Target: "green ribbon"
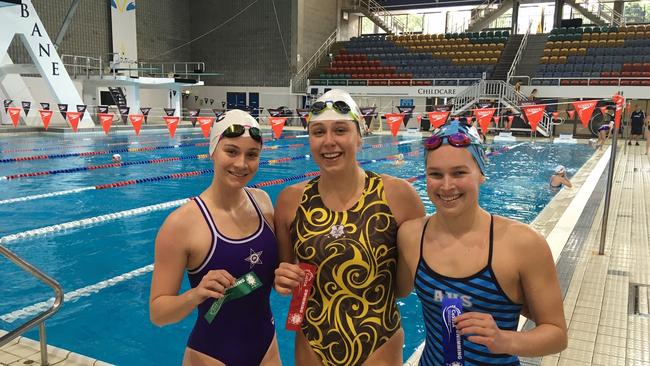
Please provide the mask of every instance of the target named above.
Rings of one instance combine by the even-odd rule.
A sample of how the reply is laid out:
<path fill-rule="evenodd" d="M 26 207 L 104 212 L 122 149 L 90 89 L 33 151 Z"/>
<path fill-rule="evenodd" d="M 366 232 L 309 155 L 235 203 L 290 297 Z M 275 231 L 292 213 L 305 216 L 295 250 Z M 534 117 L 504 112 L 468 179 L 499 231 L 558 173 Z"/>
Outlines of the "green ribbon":
<path fill-rule="evenodd" d="M 245 274 L 236 280 L 234 285 L 226 290 L 224 296 L 214 300 L 208 312 L 203 316 L 210 325 L 214 318 L 217 314 L 224 303 L 233 300 L 243 297 L 247 295 L 262 285 L 262 283 L 253 271 Z"/>

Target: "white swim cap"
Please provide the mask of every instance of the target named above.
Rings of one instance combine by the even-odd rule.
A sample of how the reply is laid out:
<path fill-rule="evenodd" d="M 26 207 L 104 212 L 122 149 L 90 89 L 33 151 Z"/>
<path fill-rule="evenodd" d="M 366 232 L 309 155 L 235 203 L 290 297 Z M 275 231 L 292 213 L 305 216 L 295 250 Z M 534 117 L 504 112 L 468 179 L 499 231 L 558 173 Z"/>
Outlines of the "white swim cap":
<path fill-rule="evenodd" d="M 121 155 L 116 153 L 117 154 L 113 154 L 112 157 L 114 159 L 121 159 Z"/>
<path fill-rule="evenodd" d="M 319 102 L 330 103 L 339 102 L 343 102 L 348 105 L 350 109 L 350 113 L 342 113 L 332 108 L 334 105 L 329 105 L 319 113 L 313 113 L 310 111 L 308 122 L 317 121 L 321 121 L 325 120 L 329 121 L 336 120 L 348 120 L 357 122 L 357 125 L 361 123 L 362 114 L 357 104 L 348 92 L 338 89 L 333 89 L 326 92 L 313 103 L 312 107 Z"/>
<path fill-rule="evenodd" d="M 560 174 L 566 171 L 565 167 L 563 165 L 559 165 L 554 168 L 554 172 L 557 174 Z"/>
<path fill-rule="evenodd" d="M 211 157 L 216 148 L 218 142 L 221 136 L 227 128 L 233 125 L 239 125 L 259 128 L 259 123 L 248 113 L 244 111 L 235 109 L 226 112 L 216 119 L 211 129 L 210 136 L 209 154 Z M 250 136 L 250 132 L 247 128 L 241 136 Z"/>

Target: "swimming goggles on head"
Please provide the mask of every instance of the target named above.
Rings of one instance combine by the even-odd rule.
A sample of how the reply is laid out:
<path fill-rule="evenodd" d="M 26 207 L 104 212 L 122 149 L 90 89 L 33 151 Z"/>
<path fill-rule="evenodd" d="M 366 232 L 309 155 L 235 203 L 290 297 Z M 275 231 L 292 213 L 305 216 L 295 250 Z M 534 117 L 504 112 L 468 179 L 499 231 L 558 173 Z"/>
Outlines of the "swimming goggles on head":
<path fill-rule="evenodd" d="M 469 135 L 461 132 L 456 132 L 456 133 L 448 135 L 441 136 L 433 135 L 426 139 L 424 143 L 425 150 L 434 150 L 440 147 L 446 138 L 449 145 L 456 147 L 466 147 L 472 144 L 472 140 Z"/>
<path fill-rule="evenodd" d="M 347 103 L 343 101 L 318 101 L 312 104 L 309 111 L 311 115 L 318 115 L 325 111 L 328 108 L 332 109 L 338 113 L 344 115 L 350 115 L 354 121 L 359 122 L 359 117 L 353 112 L 351 107 Z"/>
<path fill-rule="evenodd" d="M 247 129 L 249 130 L 249 134 L 252 139 L 258 142 L 262 143 L 262 137 L 260 129 L 256 127 L 247 126 L 239 124 L 234 124 L 227 127 L 224 131 L 221 136 L 222 137 L 234 138 L 242 136 Z"/>

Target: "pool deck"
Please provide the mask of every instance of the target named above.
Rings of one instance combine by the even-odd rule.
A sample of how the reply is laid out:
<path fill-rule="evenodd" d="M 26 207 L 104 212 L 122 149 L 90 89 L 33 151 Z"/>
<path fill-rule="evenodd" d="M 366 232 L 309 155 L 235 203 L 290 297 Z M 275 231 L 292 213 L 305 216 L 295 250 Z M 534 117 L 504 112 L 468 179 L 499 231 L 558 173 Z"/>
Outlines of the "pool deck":
<path fill-rule="evenodd" d="M 605 256 L 598 255 L 601 222 L 604 204 L 604 187 L 606 180 L 609 149 L 597 152 L 571 179 L 574 185 L 572 189 L 563 188 L 531 224 L 547 238 L 557 264 L 561 287 L 564 297 L 564 309 L 569 331 L 569 347 L 559 354 L 538 358 L 522 359 L 522 365 L 564 366 L 603 365 L 611 366 L 624 365 L 628 366 L 650 365 L 650 229 L 650 157 L 645 154 L 645 141 L 639 146 L 625 146 L 619 142 L 609 214 L 609 224 L 605 245 Z M 0 349 L 0 365 L 40 365 L 39 343 L 21 336 Z M 50 365 L 109 365 L 103 362 L 51 346 L 49 346 Z M 416 365 L 419 356 L 416 352 L 405 365 Z"/>

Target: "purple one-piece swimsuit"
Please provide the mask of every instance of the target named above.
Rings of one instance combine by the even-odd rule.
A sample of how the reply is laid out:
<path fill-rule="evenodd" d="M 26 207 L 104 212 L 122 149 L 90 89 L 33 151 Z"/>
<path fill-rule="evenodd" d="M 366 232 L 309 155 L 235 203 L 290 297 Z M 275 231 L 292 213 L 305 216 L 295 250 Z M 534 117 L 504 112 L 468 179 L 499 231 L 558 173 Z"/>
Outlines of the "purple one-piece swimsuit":
<path fill-rule="evenodd" d="M 208 255 L 196 269 L 188 270 L 188 278 L 192 288 L 196 287 L 204 276 L 211 270 L 222 269 L 227 270 L 233 277 L 238 278 L 252 270 L 263 284 L 246 296 L 224 303 L 211 323 L 207 322 L 204 317 L 215 300 L 211 297 L 198 306 L 198 317 L 187 343 L 187 347 L 212 357 L 228 365 L 260 365 L 275 335 L 274 320 L 271 311 L 269 300 L 270 293 L 278 260 L 277 243 L 273 232 L 251 194 L 245 190 L 255 209 L 259 218 L 258 229 L 251 235 L 241 239 L 233 240 L 220 233 L 204 201 L 199 196 L 194 199 L 211 231 L 212 241 Z"/>

